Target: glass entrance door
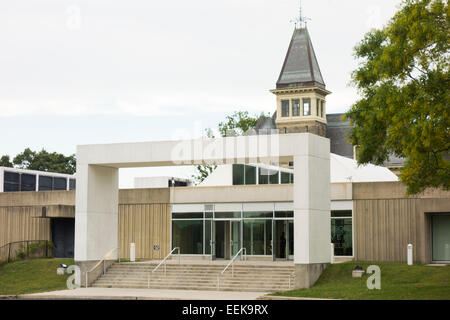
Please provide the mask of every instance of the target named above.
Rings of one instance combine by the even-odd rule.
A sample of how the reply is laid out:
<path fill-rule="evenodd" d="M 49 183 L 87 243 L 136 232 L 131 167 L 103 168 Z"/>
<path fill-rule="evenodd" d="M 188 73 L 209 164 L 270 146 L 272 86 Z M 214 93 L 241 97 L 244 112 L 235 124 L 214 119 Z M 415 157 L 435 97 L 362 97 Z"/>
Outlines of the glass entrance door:
<path fill-rule="evenodd" d="M 273 244 L 274 260 L 293 260 L 294 250 L 293 232 L 294 234 L 293 225 L 293 220 L 274 220 Z"/>
<path fill-rule="evenodd" d="M 215 226 L 215 258 L 218 259 L 226 259 L 226 221 L 216 221 L 213 223 Z"/>
<path fill-rule="evenodd" d="M 241 221 L 230 221 L 230 259 L 236 255 L 241 248 L 242 247 L 241 242 Z"/>

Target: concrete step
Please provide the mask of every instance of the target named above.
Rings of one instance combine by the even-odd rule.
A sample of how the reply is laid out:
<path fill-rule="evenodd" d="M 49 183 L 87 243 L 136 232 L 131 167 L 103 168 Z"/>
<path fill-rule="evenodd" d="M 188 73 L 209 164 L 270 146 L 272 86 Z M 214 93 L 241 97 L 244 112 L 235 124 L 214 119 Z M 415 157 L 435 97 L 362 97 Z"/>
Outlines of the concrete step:
<path fill-rule="evenodd" d="M 226 291 L 258 291 L 265 292 L 287 290 L 289 289 L 289 277 L 294 270 L 294 266 L 275 266 L 243 264 L 234 264 L 234 277 L 232 277 L 231 267 L 224 274 L 220 276 L 220 289 Z M 166 273 L 164 273 L 164 267 L 151 274 L 151 288 L 156 289 L 213 290 L 217 290 L 217 278 L 226 265 L 188 264 L 166 264 Z M 148 288 L 148 273 L 155 268 L 156 264 L 115 263 L 108 270 L 106 274 L 102 276 L 94 282 L 93 287 L 135 288 Z M 295 280 L 292 276 L 291 283 Z"/>
<path fill-rule="evenodd" d="M 248 287 L 244 288 L 240 287 L 236 288 L 237 287 L 232 287 L 220 286 L 219 291 L 254 292 L 269 292 L 284 291 L 291 290 L 287 287 L 282 287 L 260 288 L 254 288 Z M 195 288 L 197 287 L 175 286 L 171 287 L 159 286 L 151 286 L 151 289 L 161 289 L 184 290 L 195 290 L 214 291 L 218 291 L 216 286 L 205 287 Z M 126 285 L 104 286 L 94 284 L 93 287 L 114 288 L 142 288 L 144 289 L 148 287 L 145 285 L 139 285 L 133 286 L 125 284 Z"/>

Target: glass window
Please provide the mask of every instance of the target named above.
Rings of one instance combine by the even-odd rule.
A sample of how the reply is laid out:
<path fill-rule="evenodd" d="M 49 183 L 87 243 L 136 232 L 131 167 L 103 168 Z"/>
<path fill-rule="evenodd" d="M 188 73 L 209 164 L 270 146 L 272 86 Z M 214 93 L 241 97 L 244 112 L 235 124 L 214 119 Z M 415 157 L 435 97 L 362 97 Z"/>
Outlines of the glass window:
<path fill-rule="evenodd" d="M 316 99 L 316 114 L 319 118 L 320 114 L 320 109 L 319 111 L 320 104 L 320 100 L 318 99 Z"/>
<path fill-rule="evenodd" d="M 300 116 L 300 100 L 298 99 L 294 99 L 296 100 L 292 100 L 292 109 L 293 107 L 292 112 L 294 117 Z"/>
<path fill-rule="evenodd" d="M 293 218 L 294 214 L 293 211 L 276 211 L 275 213 L 275 217 L 278 218 Z"/>
<path fill-rule="evenodd" d="M 30 174 L 21 174 L 21 191 L 36 191 L 36 175 Z"/>
<path fill-rule="evenodd" d="M 331 217 L 352 217 L 352 211 L 350 210 L 346 210 L 344 211 L 332 211 L 331 213 Z"/>
<path fill-rule="evenodd" d="M 69 179 L 69 190 L 75 190 L 76 188 L 76 180 L 74 179 Z"/>
<path fill-rule="evenodd" d="M 203 254 L 203 220 L 172 220 L 172 243 L 173 247 L 180 247 L 180 254 Z"/>
<path fill-rule="evenodd" d="M 271 239 L 272 241 L 272 220 L 245 220 L 243 224 L 243 238 L 244 246 L 248 255 L 272 255 Z"/>
<path fill-rule="evenodd" d="M 233 164 L 232 168 L 233 174 L 233 185 L 244 185 L 245 183 L 244 176 L 245 178 L 244 172 L 245 166 L 241 164 Z"/>
<path fill-rule="evenodd" d="M 212 219 L 213 217 L 213 212 L 205 212 L 205 218 L 208 219 Z"/>
<path fill-rule="evenodd" d="M 203 216 L 203 213 L 179 213 L 173 212 L 172 214 L 172 218 L 175 219 L 184 219 L 201 218 L 202 220 Z"/>
<path fill-rule="evenodd" d="M 66 178 L 54 177 L 53 180 L 53 190 L 67 190 L 67 180 Z"/>
<path fill-rule="evenodd" d="M 245 184 L 248 185 L 252 185 L 256 184 L 256 167 L 248 165 L 245 165 Z"/>
<path fill-rule="evenodd" d="M 215 216 L 216 220 L 217 218 L 221 219 L 228 218 L 241 218 L 241 213 L 240 211 L 238 212 L 215 212 Z"/>
<path fill-rule="evenodd" d="M 311 115 L 311 99 L 309 98 L 304 98 L 303 101 L 303 115 L 306 116 Z"/>
<path fill-rule="evenodd" d="M 52 190 L 53 182 L 53 178 L 49 176 L 39 176 L 39 191 L 50 191 Z"/>
<path fill-rule="evenodd" d="M 247 212 L 243 212 L 243 217 L 246 218 L 264 218 L 268 217 L 272 218 L 273 216 L 273 212 L 271 211 L 254 211 L 249 211 Z"/>
<path fill-rule="evenodd" d="M 279 171 L 275 170 L 268 169 L 264 168 L 259 168 L 259 184 L 279 184 Z"/>
<path fill-rule="evenodd" d="M 18 173 L 5 171 L 4 174 L 4 192 L 9 192 L 20 191 L 20 174 Z"/>
<path fill-rule="evenodd" d="M 19 184 L 20 180 L 20 174 L 15 172 L 11 172 L 5 171 L 4 174 L 4 181 L 6 182 Z"/>
<path fill-rule="evenodd" d="M 270 184 L 279 184 L 279 171 L 274 171 L 277 173 L 269 175 Z"/>
<path fill-rule="evenodd" d="M 352 247 L 352 219 L 346 219 L 332 218 L 331 221 L 331 241 L 334 245 L 334 250 L 335 256 L 353 256 Z"/>
<path fill-rule="evenodd" d="M 281 175 L 281 184 L 292 184 L 293 182 L 293 175 L 292 173 L 284 172 L 282 170 Z"/>
<path fill-rule="evenodd" d="M 289 100 L 282 100 L 282 117 L 289 117 L 290 115 L 289 108 L 290 108 L 289 104 Z"/>
<path fill-rule="evenodd" d="M 321 117 L 324 117 L 324 101 L 321 101 Z"/>
<path fill-rule="evenodd" d="M 211 227 L 212 221 L 210 220 L 205 220 L 205 244 L 204 242 L 205 250 L 205 254 L 211 254 Z"/>

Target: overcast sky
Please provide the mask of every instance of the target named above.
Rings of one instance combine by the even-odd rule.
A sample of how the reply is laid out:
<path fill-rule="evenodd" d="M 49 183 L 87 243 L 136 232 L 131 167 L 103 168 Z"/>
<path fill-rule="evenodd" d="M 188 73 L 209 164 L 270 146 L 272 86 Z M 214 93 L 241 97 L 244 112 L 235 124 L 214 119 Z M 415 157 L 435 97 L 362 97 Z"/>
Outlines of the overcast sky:
<path fill-rule="evenodd" d="M 200 136 L 203 128 L 214 127 L 227 115 L 237 110 L 247 110 L 253 113 L 274 113 L 276 97 L 268 91 L 275 87 L 294 27 L 292 21 L 298 16 L 299 0 L 176 0 L 168 1 L 128 0 L 124 1 L 0 0 L 0 155 L 7 154 L 13 156 L 27 147 L 69 154 L 74 153 L 78 144 L 140 141 L 195 137 Z M 352 49 L 372 27 L 382 27 L 394 13 L 401 0 L 303 0 L 304 15 L 310 18 L 308 27 L 327 89 L 333 92 L 327 99 L 327 113 L 345 112 L 357 98 L 355 90 L 349 86 L 350 74 L 357 64 L 352 55 Z M 120 187 L 131 187 L 134 175 L 157 175 L 163 172 L 146 169 L 121 169 Z M 169 174 L 187 176 L 187 171 L 179 168 Z"/>

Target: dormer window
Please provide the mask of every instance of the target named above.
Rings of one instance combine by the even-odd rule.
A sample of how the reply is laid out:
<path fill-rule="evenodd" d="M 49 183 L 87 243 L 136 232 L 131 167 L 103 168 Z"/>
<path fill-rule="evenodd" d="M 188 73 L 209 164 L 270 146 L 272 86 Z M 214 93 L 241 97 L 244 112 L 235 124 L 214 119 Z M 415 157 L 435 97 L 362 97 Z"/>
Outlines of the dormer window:
<path fill-rule="evenodd" d="M 303 101 L 303 114 L 304 116 L 308 116 L 311 115 L 311 99 L 309 98 L 304 98 Z"/>
<path fill-rule="evenodd" d="M 282 105 L 282 117 L 288 117 L 290 116 L 290 112 L 289 112 L 290 107 L 289 100 L 283 100 L 281 101 Z"/>
<path fill-rule="evenodd" d="M 293 117 L 297 117 L 300 116 L 300 100 L 298 99 L 294 99 L 296 100 L 292 100 L 292 113 Z"/>

